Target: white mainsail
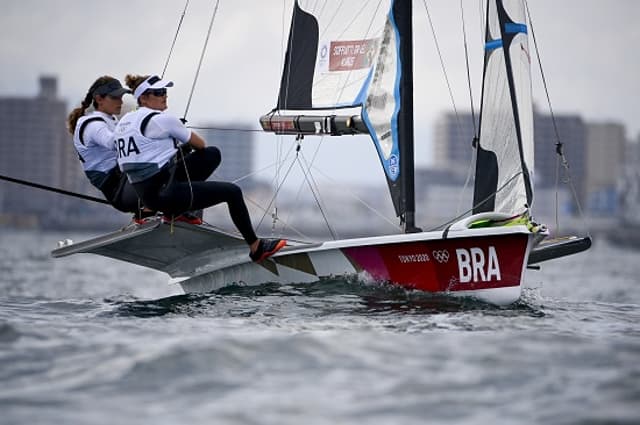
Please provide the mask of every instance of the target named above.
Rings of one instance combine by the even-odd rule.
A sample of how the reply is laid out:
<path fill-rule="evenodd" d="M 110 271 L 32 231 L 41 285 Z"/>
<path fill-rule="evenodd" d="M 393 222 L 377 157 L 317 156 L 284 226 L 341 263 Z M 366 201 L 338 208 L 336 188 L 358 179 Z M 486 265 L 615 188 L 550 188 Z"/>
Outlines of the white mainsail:
<path fill-rule="evenodd" d="M 286 92 L 289 85 L 296 84 L 296 78 L 306 78 L 301 73 L 308 73 L 307 69 L 301 70 L 291 66 L 286 68 L 283 77 L 280 109 L 309 109 L 359 106 L 364 103 L 370 78 L 380 46 L 390 5 L 390 0 L 381 1 L 376 7 L 367 7 L 372 3 L 365 0 L 333 1 L 297 0 L 294 12 L 286 61 L 291 65 L 298 65 L 302 54 L 298 53 L 298 47 L 302 45 L 306 49 L 315 44 L 315 51 L 306 53 L 312 53 L 314 64 L 311 86 L 307 88 L 311 93 L 311 104 L 302 105 L 293 99 L 296 94 Z M 318 27 L 313 30 L 312 25 Z"/>
<path fill-rule="evenodd" d="M 398 216 L 407 210 L 401 162 L 413 165 L 412 148 L 404 148 L 408 158 L 403 158 L 403 147 L 413 143 L 411 131 L 403 138 L 398 121 L 401 109 L 402 64 L 400 58 L 401 38 L 394 14 L 395 1 L 389 0 L 370 1 L 364 0 L 331 0 L 320 2 L 313 0 L 296 0 L 294 7 L 276 113 L 260 118 L 265 130 L 306 134 L 300 123 L 312 121 L 309 131 L 313 133 L 339 135 L 338 125 L 347 133 L 355 131 L 348 117 L 335 118 L 343 108 L 357 108 L 361 125 L 358 131 L 368 133 L 372 138 L 386 176 L 392 199 Z M 316 116 L 300 115 L 287 120 L 281 117 L 293 111 L 315 111 Z"/>

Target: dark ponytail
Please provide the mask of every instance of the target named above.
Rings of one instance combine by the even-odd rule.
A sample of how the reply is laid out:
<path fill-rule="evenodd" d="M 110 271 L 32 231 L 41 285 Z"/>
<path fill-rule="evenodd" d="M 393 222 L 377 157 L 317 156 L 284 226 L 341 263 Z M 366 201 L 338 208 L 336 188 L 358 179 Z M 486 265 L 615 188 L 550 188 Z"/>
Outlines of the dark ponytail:
<path fill-rule="evenodd" d="M 96 88 L 112 80 L 115 80 L 115 78 L 108 76 L 103 76 L 94 81 L 94 82 L 89 89 L 85 97 L 81 103 L 81 106 L 72 110 L 67 119 L 67 127 L 69 132 L 73 135 L 75 130 L 76 125 L 79 118 L 83 116 L 88 108 L 93 104 L 94 108 L 97 107 L 97 103 L 95 102 L 93 93 Z"/>

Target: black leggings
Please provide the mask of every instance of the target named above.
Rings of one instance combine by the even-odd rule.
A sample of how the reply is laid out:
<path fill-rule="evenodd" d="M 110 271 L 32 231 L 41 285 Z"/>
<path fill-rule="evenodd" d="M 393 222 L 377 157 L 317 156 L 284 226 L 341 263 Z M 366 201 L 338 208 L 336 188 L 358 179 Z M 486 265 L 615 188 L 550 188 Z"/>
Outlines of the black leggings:
<path fill-rule="evenodd" d="M 221 152 L 215 147 L 208 147 L 185 155 L 184 164 L 180 162 L 175 165 L 175 172 L 171 180 L 171 167 L 165 167 L 157 174 L 148 179 L 133 185 L 146 207 L 172 215 L 176 215 L 191 210 L 200 210 L 226 201 L 233 222 L 247 243 L 251 244 L 257 240 L 245 202 L 240 187 L 230 182 L 212 181 L 205 181 L 221 163 Z"/>
<path fill-rule="evenodd" d="M 117 168 L 110 171 L 107 181 L 100 187 L 100 190 L 113 207 L 122 212 L 138 213 L 140 206 L 140 202 L 137 193 L 127 178 L 126 174 L 122 173 L 121 174 Z"/>
<path fill-rule="evenodd" d="M 115 198 L 110 200 L 111 204 L 120 211 L 125 212 L 131 212 L 137 214 L 143 203 L 139 200 L 138 195 L 132 185 L 127 180 L 126 174 L 122 174 L 122 179 L 124 180 L 121 184 L 121 190 L 116 194 Z"/>

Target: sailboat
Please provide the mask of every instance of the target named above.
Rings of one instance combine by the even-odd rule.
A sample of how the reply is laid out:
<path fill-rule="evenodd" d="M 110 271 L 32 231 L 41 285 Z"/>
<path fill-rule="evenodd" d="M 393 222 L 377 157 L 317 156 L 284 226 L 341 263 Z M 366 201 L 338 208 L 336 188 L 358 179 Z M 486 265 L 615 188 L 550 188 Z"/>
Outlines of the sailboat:
<path fill-rule="evenodd" d="M 528 33 L 524 0 L 491 0 L 487 1 L 483 78 L 473 202 L 471 214 L 435 231 L 422 231 L 415 222 L 414 176 L 412 2 L 407 0 L 379 0 L 372 9 L 367 1 L 326 1 L 296 0 L 293 8 L 288 42 L 276 107 L 259 119 L 264 131 L 300 137 L 368 134 L 377 152 L 396 213 L 405 231 L 399 234 L 328 241 L 295 241 L 262 263 L 251 263 L 244 240 L 235 235 L 206 225 L 168 224 L 158 220 L 75 244 L 65 243 L 51 253 L 57 258 L 76 253 L 93 253 L 164 271 L 187 292 L 209 292 L 228 285 L 257 285 L 269 282 L 286 283 L 315 282 L 324 277 L 358 275 L 410 289 L 457 296 L 468 296 L 499 305 L 508 305 L 520 299 L 526 268 L 547 260 L 583 251 L 591 245 L 590 237 L 572 237 L 550 240 L 546 226 L 534 223 L 530 216 L 534 198 L 533 173 L 533 121 Z"/>

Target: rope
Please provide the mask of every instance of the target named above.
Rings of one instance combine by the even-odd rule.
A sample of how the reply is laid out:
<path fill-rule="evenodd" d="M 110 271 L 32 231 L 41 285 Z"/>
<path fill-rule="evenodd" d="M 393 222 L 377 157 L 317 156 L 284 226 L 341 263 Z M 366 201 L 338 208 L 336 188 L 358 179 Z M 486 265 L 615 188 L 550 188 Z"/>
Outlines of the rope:
<path fill-rule="evenodd" d="M 3 180 L 18 184 L 53 192 L 90 201 L 104 204 L 111 205 L 109 202 L 103 199 L 81 194 L 60 189 L 49 186 L 43 185 L 36 183 L 0 175 L 0 180 Z"/>
<path fill-rule="evenodd" d="M 329 223 L 328 219 L 326 215 L 320 199 L 319 187 L 313 178 L 310 167 L 309 165 L 306 170 L 302 163 L 303 160 L 307 166 L 307 162 L 303 155 L 298 155 L 299 148 L 296 153 L 296 159 L 300 166 L 303 172 L 303 174 L 312 193 L 328 229 L 334 240 L 336 240 L 337 236 Z M 310 182 L 308 176 L 312 177 Z M 302 158 L 302 161 L 299 159 Z"/>
<path fill-rule="evenodd" d="M 167 68 L 179 33 L 184 19 L 189 2 L 189 0 L 187 0 L 185 4 L 184 9 L 181 16 L 178 24 L 177 29 L 172 42 L 167 59 L 164 66 L 161 76 L 161 78 L 163 78 Z"/>
<path fill-rule="evenodd" d="M 198 126 L 187 126 L 187 127 L 192 129 L 211 130 L 223 131 L 244 132 L 249 132 L 264 133 L 264 131 L 260 129 L 235 128 L 231 127 L 220 127 Z"/>
<path fill-rule="evenodd" d="M 466 28 L 465 13 L 464 15 L 463 1 L 460 0 L 460 7 L 462 24 L 463 40 L 465 55 L 465 60 L 469 93 L 471 116 L 474 137 L 472 143 L 472 147 L 477 147 L 479 136 L 478 129 L 476 125 L 476 121 L 471 78 L 469 59 L 469 54 Z M 464 193 L 465 193 L 470 182 L 474 163 L 473 154 L 467 169 L 467 174 L 463 188 L 458 199 L 458 204 L 456 208 L 456 213 L 459 213 Z"/>
<path fill-rule="evenodd" d="M 256 228 L 259 228 L 271 207 L 274 203 L 279 193 L 283 186 L 282 184 L 277 184 L 275 190 L 275 192 L 268 205 L 265 209 L 265 213 L 260 220 Z M 283 182 L 289 174 L 293 166 L 294 162 L 292 162 L 289 167 L 283 179 Z M 282 167 L 277 167 L 280 168 Z"/>
<path fill-rule="evenodd" d="M 543 69 L 537 41 L 535 34 L 533 23 L 531 17 L 528 6 L 528 2 L 525 0 L 525 5 L 531 29 L 532 39 L 533 39 L 536 52 L 537 59 L 546 96 L 547 102 L 552 120 L 555 135 L 559 142 L 559 134 L 555 117 L 551 103 L 549 92 L 545 75 Z"/>
<path fill-rule="evenodd" d="M 454 98 L 451 85 L 448 76 L 441 51 L 436 34 L 435 27 L 432 20 L 426 0 L 423 0 L 423 2 L 440 62 L 443 73 L 456 119 L 456 127 L 461 139 L 464 136 L 460 116 Z M 463 40 L 464 44 L 467 76 L 470 97 L 472 118 L 472 124 L 474 137 L 473 141 L 474 147 L 477 139 L 477 131 L 473 101 L 468 50 L 468 46 L 466 32 L 466 27 L 464 17 L 464 11 L 461 0 L 460 6 L 462 17 Z M 473 164 L 473 156 L 468 167 L 465 183 L 460 193 L 456 210 L 459 211 L 463 196 L 470 181 Z"/>
<path fill-rule="evenodd" d="M 193 205 L 194 197 L 193 189 L 192 184 L 188 170 L 184 153 L 182 149 L 178 148 L 178 154 L 181 158 L 190 191 L 190 199 L 189 206 L 187 210 L 187 211 L 191 211 Z"/>
<path fill-rule="evenodd" d="M 425 8 L 432 33 L 438 54 L 441 66 L 444 76 L 446 84 L 447 85 L 450 98 L 455 114 L 458 125 L 458 130 L 462 132 L 462 129 L 458 112 L 455 102 L 450 82 L 447 73 L 440 47 L 437 38 L 435 30 L 427 4 L 426 0 L 422 0 Z"/>
<path fill-rule="evenodd" d="M 201 52 L 198 64 L 188 99 L 182 121 L 186 124 L 186 119 L 193 96 L 206 51 L 211 34 L 213 25 L 217 12 L 219 4 L 219 0 L 217 0 L 211 18 L 204 44 Z M 184 154 L 178 147 L 179 155 L 182 159 L 184 169 L 190 191 L 190 195 L 189 212 L 191 209 L 193 204 L 194 198 L 192 183 L 189 174 Z"/>
<path fill-rule="evenodd" d="M 462 21 L 462 26 L 463 36 L 465 55 L 466 68 L 469 93 L 472 119 L 472 123 L 474 131 L 474 134 L 477 138 L 478 134 L 476 124 L 475 111 L 473 97 L 471 79 L 469 59 L 468 46 L 464 13 L 463 2 L 464 1 L 460 0 L 460 5 Z"/>
<path fill-rule="evenodd" d="M 183 117 L 186 119 L 187 115 L 194 92 L 195 88 L 199 75 L 210 37 L 212 30 L 213 25 L 217 12 L 219 4 L 219 0 L 216 0 L 215 7 L 211 18 L 202 51 L 200 56 L 198 65 L 189 96 Z"/>
<path fill-rule="evenodd" d="M 368 209 L 382 219 L 392 226 L 395 230 L 401 230 L 403 229 L 393 221 L 377 210 L 359 197 L 354 193 L 346 188 L 348 187 L 343 187 L 343 190 L 346 190 L 348 194 L 358 201 Z M 337 181 L 329 176 L 323 172 L 318 167 L 312 166 L 313 169 L 319 173 L 328 180 L 333 183 L 338 183 Z"/>

